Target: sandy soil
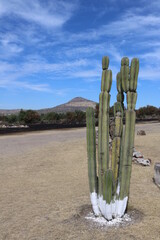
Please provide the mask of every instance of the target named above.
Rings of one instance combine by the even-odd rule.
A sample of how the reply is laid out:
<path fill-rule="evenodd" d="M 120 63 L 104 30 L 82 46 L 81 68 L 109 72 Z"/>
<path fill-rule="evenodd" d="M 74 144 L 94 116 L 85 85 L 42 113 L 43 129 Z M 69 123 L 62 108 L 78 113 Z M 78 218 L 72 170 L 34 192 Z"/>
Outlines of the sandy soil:
<path fill-rule="evenodd" d="M 139 219 L 128 226 L 107 228 L 98 227 L 89 223 L 84 217 L 90 212 L 90 205 L 87 170 L 87 157 L 86 148 L 85 129 L 63 130 L 57 130 L 34 133 L 28 133 L 16 135 L 0 136 L 0 146 L 1 150 L 0 161 L 0 180 L 1 184 L 0 193 L 0 239 L 5 240 L 15 239 L 16 240 L 60 240 L 74 239 L 83 240 L 102 240 L 100 239 L 125 240 L 147 240 L 151 239 L 160 240 L 160 190 L 153 183 L 152 179 L 154 171 L 154 163 L 160 160 L 160 125 L 159 123 L 137 125 L 137 129 L 142 129 L 146 131 L 146 136 L 136 136 L 135 141 L 135 147 L 147 157 L 152 159 L 152 164 L 149 168 L 133 164 L 132 173 L 130 194 L 129 209 L 139 213 Z"/>

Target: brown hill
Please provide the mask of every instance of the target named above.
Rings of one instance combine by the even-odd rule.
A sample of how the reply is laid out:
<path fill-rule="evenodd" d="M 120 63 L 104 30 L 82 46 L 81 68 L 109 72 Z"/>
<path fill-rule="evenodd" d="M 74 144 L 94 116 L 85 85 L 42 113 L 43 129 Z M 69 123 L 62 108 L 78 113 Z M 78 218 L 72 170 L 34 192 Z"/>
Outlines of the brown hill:
<path fill-rule="evenodd" d="M 77 110 L 78 111 L 87 111 L 85 110 L 89 107 L 91 107 L 95 108 L 96 104 L 96 102 L 83 98 L 79 97 L 75 97 L 77 98 L 74 98 L 68 102 L 64 104 L 59 105 L 55 107 L 46 109 L 41 109 L 37 111 L 40 113 L 56 112 L 58 113 L 73 112 Z"/>
<path fill-rule="evenodd" d="M 77 110 L 80 111 L 87 111 L 85 110 L 89 107 L 91 107 L 95 108 L 96 104 L 96 102 L 80 97 L 75 97 L 77 98 L 74 98 L 68 102 L 57 106 L 52 108 L 48 108 L 37 110 L 37 112 L 41 114 L 44 113 L 44 114 L 50 112 L 64 113 L 67 112 L 73 112 Z M 0 109 L 0 115 L 4 115 L 17 114 L 19 113 L 20 109 L 6 110 Z"/>
<path fill-rule="evenodd" d="M 0 115 L 4 115 L 17 114 L 20 112 L 20 109 L 14 109 L 8 110 L 4 109 L 0 109 Z"/>

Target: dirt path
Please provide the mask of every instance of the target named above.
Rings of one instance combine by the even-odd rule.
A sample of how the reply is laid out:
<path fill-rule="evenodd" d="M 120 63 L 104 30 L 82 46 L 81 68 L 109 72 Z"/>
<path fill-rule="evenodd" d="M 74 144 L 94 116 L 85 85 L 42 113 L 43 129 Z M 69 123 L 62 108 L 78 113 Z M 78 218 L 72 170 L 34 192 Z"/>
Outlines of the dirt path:
<path fill-rule="evenodd" d="M 90 210 L 90 203 L 88 186 L 86 144 L 85 135 L 85 129 L 81 129 L 50 131 L 0 137 L 0 146 L 1 150 L 0 163 L 0 180 L 1 184 L 0 193 L 0 239 L 31 240 L 61 240 L 65 239 L 90 240 L 97 239 L 128 240 L 139 239 L 147 240 L 151 239 L 160 240 L 160 191 L 152 182 L 154 162 L 160 161 L 160 149 L 159 145 L 160 141 L 160 124 L 144 124 L 136 126 L 139 129 L 145 129 L 147 136 L 136 136 L 135 143 L 136 149 L 141 151 L 145 156 L 152 159 L 152 167 L 143 167 L 133 164 L 129 208 L 136 209 L 143 215 L 140 221 L 126 227 L 105 229 L 92 226 L 85 220 L 85 216 Z"/>

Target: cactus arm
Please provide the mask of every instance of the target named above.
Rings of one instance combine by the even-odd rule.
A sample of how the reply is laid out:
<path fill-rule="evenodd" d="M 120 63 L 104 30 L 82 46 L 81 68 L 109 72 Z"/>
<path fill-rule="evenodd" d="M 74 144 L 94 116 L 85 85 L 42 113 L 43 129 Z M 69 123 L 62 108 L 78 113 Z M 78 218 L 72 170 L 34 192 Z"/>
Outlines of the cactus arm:
<path fill-rule="evenodd" d="M 118 93 L 121 93 L 122 91 L 122 83 L 121 74 L 122 73 L 118 72 L 116 78 L 116 84 Z"/>
<path fill-rule="evenodd" d="M 137 85 L 138 74 L 139 66 L 139 61 L 136 59 L 132 59 L 131 67 L 130 71 L 129 80 L 129 86 L 127 92 L 127 109 L 125 115 L 126 116 L 125 133 L 123 143 L 122 153 L 120 161 L 121 162 L 119 180 L 120 178 L 120 189 L 119 198 L 120 196 L 119 209 L 121 205 L 121 210 L 119 210 L 119 214 L 121 216 L 123 215 L 126 209 L 129 193 L 130 182 L 132 163 L 132 157 L 134 144 L 135 126 L 135 121 L 136 117 L 135 108 L 137 97 L 136 89 Z M 124 87 L 123 84 L 122 87 Z M 123 78 L 122 81 L 123 83 Z"/>
<path fill-rule="evenodd" d="M 99 181 L 99 195 L 101 196 L 103 193 L 103 183 L 102 178 L 104 173 L 107 169 L 109 166 L 109 110 L 110 96 L 109 92 L 111 88 L 112 80 L 112 72 L 111 70 L 107 70 L 109 65 L 109 58 L 107 57 L 103 57 L 102 62 L 102 68 L 103 72 L 102 73 L 101 88 L 101 92 L 99 98 L 99 123 L 98 130 L 99 128 L 98 141 L 98 161 L 99 169 L 98 173 Z"/>
<path fill-rule="evenodd" d="M 102 93 L 103 97 L 102 104 L 103 110 L 102 117 L 102 121 L 101 136 L 102 141 L 101 143 L 102 147 L 101 151 L 102 159 L 102 168 L 103 172 L 107 170 L 108 169 L 110 165 L 109 160 L 109 110 L 110 94 L 108 92 L 104 92 Z"/>
<path fill-rule="evenodd" d="M 98 133 L 99 131 L 98 138 L 98 156 L 99 172 L 99 176 L 98 174 L 99 182 L 98 180 L 99 186 L 99 194 L 100 198 L 102 198 L 100 205 L 100 208 L 103 215 L 105 214 L 105 201 L 104 203 L 105 195 L 105 191 L 103 191 L 105 182 L 104 181 L 104 175 L 107 170 L 109 167 L 109 103 L 110 97 L 109 93 L 105 92 L 101 92 L 100 96 L 99 113 L 99 128 Z"/>
<path fill-rule="evenodd" d="M 122 58 L 121 63 L 121 72 L 120 70 L 121 74 L 122 82 L 122 87 L 124 92 L 127 92 L 129 88 L 129 59 L 127 57 L 123 57 L 125 58 Z"/>
<path fill-rule="evenodd" d="M 139 60 L 137 58 L 133 58 L 131 62 L 131 66 L 130 77 L 130 91 L 136 91 L 137 87 L 137 83 L 139 70 Z"/>
<path fill-rule="evenodd" d="M 94 212 L 97 217 L 100 214 L 98 206 L 98 201 L 97 197 L 98 191 L 97 170 L 96 163 L 96 142 L 95 123 L 94 112 L 93 108 L 88 108 L 86 112 L 86 116 L 87 132 L 87 146 L 88 164 L 88 175 L 89 179 L 90 195 L 92 206 Z"/>
<path fill-rule="evenodd" d="M 102 130 L 102 111 L 103 113 L 102 104 L 102 94 L 100 94 L 99 97 L 99 113 L 98 128 L 98 187 L 99 195 L 103 194 L 102 193 L 102 157 L 103 159 L 102 150 L 102 138 L 101 134 Z"/>
<path fill-rule="evenodd" d="M 110 70 L 103 70 L 102 74 L 101 85 L 101 91 L 103 92 L 107 91 L 109 93 L 111 89 L 112 79 L 112 71 Z"/>
<path fill-rule="evenodd" d="M 129 195 L 129 189 L 131 172 L 132 162 L 132 157 L 134 144 L 134 140 L 135 124 L 134 125 L 135 119 L 135 111 L 131 110 L 126 110 L 126 119 L 125 132 L 125 136 L 123 146 L 123 152 L 122 156 L 123 162 L 120 175 L 121 175 L 121 184 L 120 199 L 123 200 L 124 198 L 125 197 Z"/>
<path fill-rule="evenodd" d="M 112 182 L 111 186 L 106 183 L 106 179 L 110 178 L 109 177 L 108 172 L 108 170 L 111 166 L 111 162 L 109 158 L 109 111 L 110 95 L 109 93 L 111 88 L 112 80 L 112 71 L 108 69 L 108 64 L 107 66 L 103 64 L 103 62 L 108 62 L 108 57 L 104 57 L 102 61 L 102 67 L 103 71 L 102 74 L 101 87 L 101 91 L 99 99 L 99 119 L 98 150 L 98 158 L 99 170 L 98 174 L 99 180 L 99 206 L 103 216 L 105 216 L 105 218 L 109 220 L 112 218 L 111 209 L 111 198 L 107 197 L 107 200 L 106 197 L 112 195 L 112 187 L 113 183 Z M 113 172 L 112 175 L 113 177 Z"/>
<path fill-rule="evenodd" d="M 120 137 L 117 137 L 113 139 L 112 144 L 112 169 L 114 176 L 115 183 L 117 184 L 118 178 L 118 171 L 120 156 L 120 144 L 121 142 Z"/>
<path fill-rule="evenodd" d="M 108 69 L 109 65 L 109 57 L 108 56 L 104 56 L 102 59 L 102 69 L 104 70 Z"/>
<path fill-rule="evenodd" d="M 113 190 L 114 188 L 113 183 L 114 185 L 113 180 L 113 173 L 111 169 L 106 170 L 103 176 L 104 185 L 103 186 L 103 197 L 105 205 L 104 206 L 104 210 L 103 208 L 104 213 L 103 213 L 105 217 L 107 220 L 111 220 L 112 218 L 112 206 L 111 202 L 113 198 Z"/>
<path fill-rule="evenodd" d="M 114 105 L 114 111 L 115 123 L 115 127 L 114 138 L 112 142 L 112 169 L 114 177 L 115 184 L 117 185 L 118 181 L 118 174 L 120 158 L 121 146 L 121 141 L 123 129 L 123 101 L 124 99 L 122 87 L 122 82 L 121 75 L 119 72 L 117 75 L 117 88 L 118 92 L 117 97 L 117 101 Z"/>

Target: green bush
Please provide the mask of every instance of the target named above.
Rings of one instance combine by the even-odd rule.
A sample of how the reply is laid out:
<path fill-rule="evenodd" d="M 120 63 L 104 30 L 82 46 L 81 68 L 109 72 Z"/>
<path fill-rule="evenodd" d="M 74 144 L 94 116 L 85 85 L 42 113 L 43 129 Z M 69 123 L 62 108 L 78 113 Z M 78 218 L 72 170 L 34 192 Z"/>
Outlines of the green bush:
<path fill-rule="evenodd" d="M 79 123 L 85 122 L 86 120 L 86 113 L 82 111 L 75 111 L 75 120 Z"/>
<path fill-rule="evenodd" d="M 9 123 L 10 124 L 14 124 L 18 122 L 18 116 L 14 114 L 9 115 L 5 116 L 5 122 Z"/>
<path fill-rule="evenodd" d="M 147 105 L 146 107 L 142 107 L 137 110 L 136 109 L 136 114 L 137 118 L 153 117 L 159 117 L 160 115 L 160 108 L 157 108 L 153 106 Z"/>
<path fill-rule="evenodd" d="M 41 119 L 46 122 L 50 122 L 48 123 L 53 122 L 57 122 L 60 118 L 59 114 L 54 112 L 49 112 L 49 113 L 41 115 Z"/>
<path fill-rule="evenodd" d="M 66 114 L 66 118 L 65 118 L 67 122 L 67 123 L 71 123 L 71 122 L 75 121 L 75 112 L 67 112 Z"/>
<path fill-rule="evenodd" d="M 19 122 L 22 123 L 26 124 L 33 123 L 38 123 L 40 120 L 40 115 L 38 114 L 39 113 L 33 110 L 26 110 L 28 111 L 21 110 L 18 116 Z"/>

